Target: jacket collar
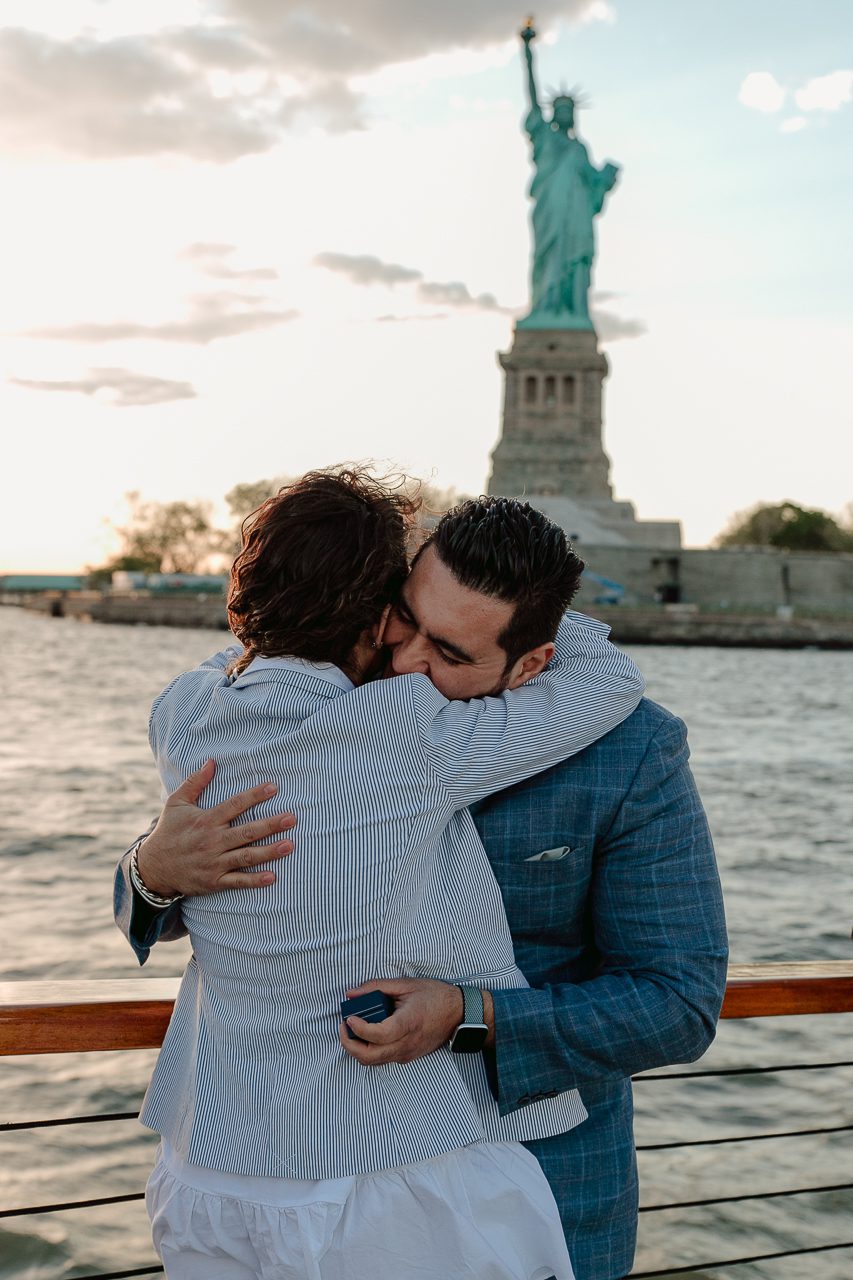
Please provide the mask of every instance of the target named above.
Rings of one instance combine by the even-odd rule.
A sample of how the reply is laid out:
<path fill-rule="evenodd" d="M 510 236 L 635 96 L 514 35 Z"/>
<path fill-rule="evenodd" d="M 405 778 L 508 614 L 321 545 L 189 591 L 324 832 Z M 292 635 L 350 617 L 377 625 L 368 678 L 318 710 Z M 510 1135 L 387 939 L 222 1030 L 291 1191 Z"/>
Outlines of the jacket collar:
<path fill-rule="evenodd" d="M 273 669 L 296 672 L 305 675 L 313 676 L 345 692 L 352 691 L 356 687 L 340 668 L 331 663 L 323 662 L 314 662 L 294 656 L 271 657 L 257 656 L 252 661 L 236 679 L 241 680 L 251 675 L 264 675 Z"/>

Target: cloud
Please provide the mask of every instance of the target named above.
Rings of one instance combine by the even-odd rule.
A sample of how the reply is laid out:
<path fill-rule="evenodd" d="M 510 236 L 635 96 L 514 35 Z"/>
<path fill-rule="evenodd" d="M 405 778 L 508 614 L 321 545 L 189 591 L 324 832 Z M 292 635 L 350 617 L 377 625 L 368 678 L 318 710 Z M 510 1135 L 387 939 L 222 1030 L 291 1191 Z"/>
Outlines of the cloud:
<path fill-rule="evenodd" d="M 522 13 L 516 0 L 470 0 L 462 5 L 453 0 L 373 0 L 368 4 L 353 5 L 352 0 L 317 0 L 309 6 L 300 0 L 223 0 L 223 8 L 240 30 L 250 31 L 255 41 L 286 60 L 291 70 L 298 73 L 323 71 L 346 75 L 368 72 L 388 64 L 420 58 L 437 52 L 506 42 L 518 33 Z M 605 16 L 602 0 L 544 0 L 536 6 L 537 30 L 543 31 L 557 19 Z"/>
<path fill-rule="evenodd" d="M 422 281 L 418 286 L 418 296 L 425 302 L 459 308 L 495 311 L 506 311 L 507 309 L 500 306 L 492 293 L 483 293 L 476 296 L 472 295 L 464 282 L 444 282 Z"/>
<path fill-rule="evenodd" d="M 22 387 L 44 391 L 74 392 L 93 397 L 102 403 L 118 407 L 137 407 L 161 404 L 178 400 L 195 398 L 197 393 L 190 383 L 164 379 L 116 367 L 92 368 L 86 377 L 75 380 L 37 380 L 11 377 L 7 381 Z"/>
<path fill-rule="evenodd" d="M 849 102 L 853 96 L 853 70 L 846 69 L 836 71 L 827 75 L 811 79 L 796 91 L 794 96 L 798 108 L 805 112 L 819 110 L 830 112 L 836 111 Z"/>
<path fill-rule="evenodd" d="M 24 332 L 20 336 L 41 339 L 97 343 L 132 340 L 153 340 L 202 344 L 285 323 L 297 317 L 299 313 L 294 310 L 274 310 L 263 305 L 265 300 L 249 294 L 223 292 L 200 295 L 191 300 L 189 315 L 183 319 L 152 324 L 129 321 L 99 322 L 82 322 L 70 325 L 46 326 Z"/>
<path fill-rule="evenodd" d="M 388 263 L 372 255 L 352 255 L 330 251 L 317 254 L 313 260 L 314 264 L 344 275 L 355 283 L 362 285 L 382 284 L 392 286 L 404 282 L 410 282 L 423 279 L 421 271 L 395 263 Z"/>
<path fill-rule="evenodd" d="M 282 103 L 274 119 L 278 135 L 300 117 L 307 117 L 332 134 L 366 129 L 366 123 L 362 97 L 354 92 L 345 81 L 326 78 L 313 84 L 306 91 L 286 98 Z"/>
<path fill-rule="evenodd" d="M 512 41 L 520 23 L 517 0 L 473 0 L 461 5 L 449 0 L 371 0 L 370 4 L 353 6 L 352 0 L 252 0 L 205 0 L 197 23 L 111 38 L 93 29 L 64 39 L 21 27 L 0 28 L 0 145 L 6 153 L 53 153 L 93 159 L 149 155 L 180 155 L 220 164 L 273 148 L 294 123 L 304 119 L 331 132 L 364 128 L 363 101 L 350 84 L 352 78 L 391 65 L 457 50 L 477 50 Z M 542 31 L 564 18 L 610 21 L 613 9 L 601 0 L 542 0 L 537 9 L 537 27 Z"/>
<path fill-rule="evenodd" d="M 412 314 L 384 314 L 375 318 L 378 323 L 402 323 L 414 321 L 418 322 L 427 321 L 442 321 L 448 318 L 446 311 L 426 314 L 422 313 Z"/>
<path fill-rule="evenodd" d="M 354 283 L 361 285 L 379 284 L 393 287 L 400 283 L 417 283 L 416 293 L 419 300 L 428 304 L 464 309 L 509 312 L 507 308 L 501 307 L 492 293 L 472 295 L 467 285 L 459 281 L 443 282 L 424 280 L 422 271 L 396 263 L 386 262 L 373 255 L 351 255 L 329 251 L 318 254 L 313 263 L 344 275 Z M 383 315 L 377 319 L 388 321 L 416 318 L 407 316 Z"/>
<path fill-rule="evenodd" d="M 182 256 L 196 265 L 204 274 L 216 278 L 236 280 L 276 280 L 279 274 L 272 268 L 267 267 L 247 268 L 233 268 L 228 261 L 236 251 L 236 246 L 228 244 L 204 242 L 196 242 L 185 249 Z"/>
<path fill-rule="evenodd" d="M 581 21 L 585 23 L 602 22 L 608 25 L 614 25 L 617 21 L 617 15 L 613 5 L 606 0 L 593 0 L 581 16 Z"/>
<path fill-rule="evenodd" d="M 808 122 L 804 116 L 794 116 L 783 120 L 780 124 L 780 131 L 786 133 L 791 133 L 800 131 L 807 126 Z"/>
<path fill-rule="evenodd" d="M 749 108 L 768 113 L 773 113 L 781 109 L 786 97 L 787 91 L 770 72 L 752 72 L 746 76 L 741 85 L 738 96 L 741 103 Z"/>
<path fill-rule="evenodd" d="M 149 36 L 99 41 L 87 35 L 64 41 L 28 30 L 10 28 L 0 31 L 0 144 L 6 152 L 56 152 L 96 159 L 153 154 L 185 154 L 201 160 L 222 161 L 269 149 L 277 138 L 275 115 L 280 103 L 271 110 L 259 95 L 245 102 L 238 97 L 218 98 L 197 68 Z"/>
<path fill-rule="evenodd" d="M 591 314 L 599 340 L 609 342 L 641 336 L 647 332 L 647 327 L 644 322 L 636 318 L 626 318 L 592 305 Z"/>

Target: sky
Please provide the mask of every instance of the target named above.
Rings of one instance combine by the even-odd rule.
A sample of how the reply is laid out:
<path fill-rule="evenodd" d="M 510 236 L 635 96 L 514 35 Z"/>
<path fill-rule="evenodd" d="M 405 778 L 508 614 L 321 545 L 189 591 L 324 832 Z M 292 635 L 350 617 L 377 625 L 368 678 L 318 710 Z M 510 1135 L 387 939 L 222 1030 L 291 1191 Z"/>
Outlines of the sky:
<path fill-rule="evenodd" d="M 500 426 L 502 383 L 496 353 L 510 348 L 514 319 L 527 311 L 530 172 L 519 29 L 527 13 L 500 0 L 12 0 L 0 0 L 0 422 L 0 572 L 75 572 L 114 553 L 130 490 L 151 501 L 210 500 L 224 523 L 223 495 L 234 485 L 349 460 L 375 459 L 466 494 L 483 491 Z M 621 176 L 598 223 L 594 314 L 611 370 L 606 386 L 604 438 L 616 497 L 634 502 L 639 519 L 681 519 L 686 545 L 707 545 L 738 509 L 785 499 L 839 513 L 853 498 L 853 252 L 853 6 L 842 0 L 546 0 L 534 10 L 542 91 L 580 86 L 578 129 L 596 163 L 618 162 Z"/>

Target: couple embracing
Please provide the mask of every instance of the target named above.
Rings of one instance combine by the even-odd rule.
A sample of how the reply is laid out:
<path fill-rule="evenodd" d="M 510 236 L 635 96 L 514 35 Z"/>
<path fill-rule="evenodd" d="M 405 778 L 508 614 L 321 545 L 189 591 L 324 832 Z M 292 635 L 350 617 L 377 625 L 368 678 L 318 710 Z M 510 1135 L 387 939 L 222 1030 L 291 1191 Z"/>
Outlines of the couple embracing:
<path fill-rule="evenodd" d="M 240 643 L 174 680 L 153 704 L 149 734 L 168 802 L 156 826 L 124 855 L 116 877 L 116 916 L 142 963 L 155 943 L 189 934 L 194 948 L 140 1118 L 162 1137 L 147 1195 L 156 1248 L 173 1280 L 354 1280 L 370 1276 L 399 1280 L 619 1280 L 632 1266 L 637 1202 L 629 1077 L 638 1070 L 700 1056 L 713 1036 L 725 979 L 725 932 L 713 848 L 690 774 L 683 724 L 642 697 L 643 680 L 633 663 L 609 643 L 604 625 L 568 610 L 583 568 L 559 529 L 525 503 L 481 498 L 449 511 L 407 565 L 415 502 L 361 470 L 312 472 L 263 504 L 246 523 L 229 591 L 229 621 Z M 362 996 L 388 1010 L 382 1021 L 365 1020 L 341 1001 Z"/>

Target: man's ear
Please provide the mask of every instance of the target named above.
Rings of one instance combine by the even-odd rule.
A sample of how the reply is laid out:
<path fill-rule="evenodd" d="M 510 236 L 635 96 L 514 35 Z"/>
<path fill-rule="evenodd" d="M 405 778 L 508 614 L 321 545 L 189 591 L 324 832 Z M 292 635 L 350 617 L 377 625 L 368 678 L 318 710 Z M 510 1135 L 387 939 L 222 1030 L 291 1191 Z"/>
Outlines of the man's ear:
<path fill-rule="evenodd" d="M 516 689 L 539 674 L 547 666 L 556 651 L 554 642 L 548 642 L 530 651 L 524 655 L 514 664 L 506 686 L 507 689 Z"/>

